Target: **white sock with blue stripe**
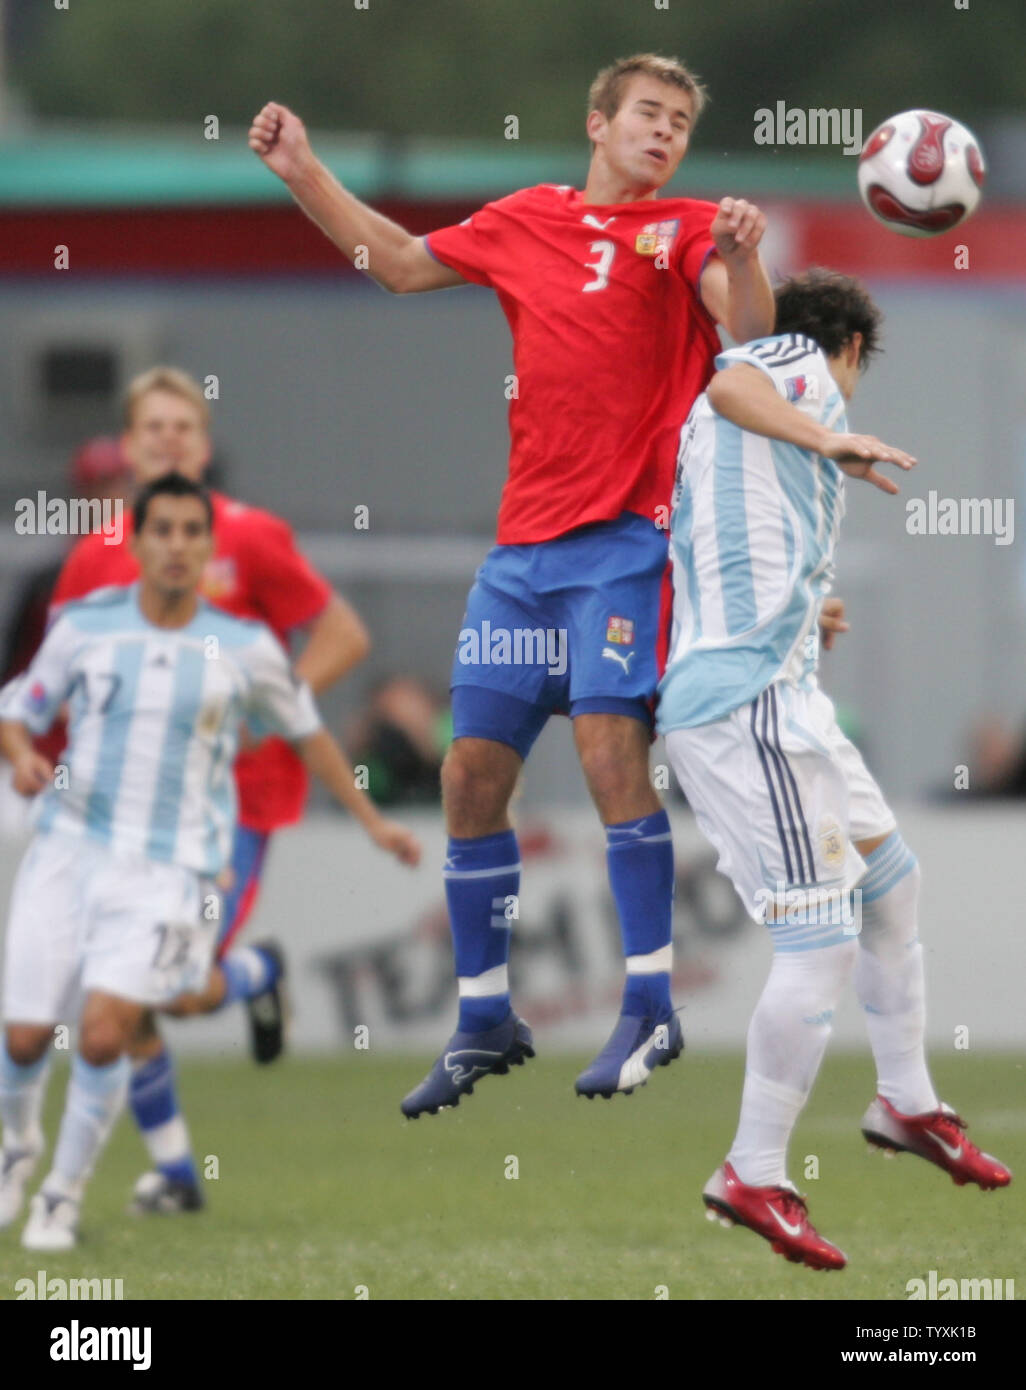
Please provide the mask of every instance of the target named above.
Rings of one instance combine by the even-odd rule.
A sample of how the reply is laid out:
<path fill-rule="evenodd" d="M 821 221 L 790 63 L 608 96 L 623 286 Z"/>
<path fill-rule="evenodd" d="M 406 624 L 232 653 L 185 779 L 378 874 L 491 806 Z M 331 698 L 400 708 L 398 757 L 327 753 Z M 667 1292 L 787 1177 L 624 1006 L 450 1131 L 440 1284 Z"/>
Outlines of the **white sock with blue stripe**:
<path fill-rule="evenodd" d="M 93 1066 L 76 1053 L 73 1059 L 63 1118 L 54 1155 L 52 1170 L 41 1187 L 45 1191 L 79 1200 L 97 1159 L 125 1102 L 129 1079 L 130 1065 L 125 1055 L 107 1066 Z"/>
<path fill-rule="evenodd" d="M 925 990 L 922 949 L 918 939 L 917 914 L 921 875 L 916 859 L 896 830 L 866 858 L 867 871 L 859 885 L 861 897 L 861 926 L 855 980 L 857 994 L 863 1009 L 878 1075 L 878 1092 L 902 1114 L 919 1114 L 937 1109 L 939 1101 L 932 1084 L 925 1057 Z"/>
<path fill-rule="evenodd" d="M 802 929 L 814 938 L 818 928 L 814 926 L 790 930 L 786 944 L 776 945 L 769 976 L 748 1029 L 745 1082 L 738 1128 L 728 1159 L 741 1181 L 752 1186 L 777 1186 L 787 1181 L 786 1159 L 790 1134 L 810 1092 L 831 1033 L 831 1022 L 839 995 L 850 975 L 857 949 L 852 936 L 823 946 L 812 941 L 803 948 L 794 938 Z"/>
<path fill-rule="evenodd" d="M 23 1065 L 14 1062 L 9 1054 L 5 1037 L 0 1037 L 0 1118 L 3 1148 L 9 1151 L 41 1149 L 43 1140 L 40 1119 L 51 1055 L 49 1050 L 34 1063 Z"/>

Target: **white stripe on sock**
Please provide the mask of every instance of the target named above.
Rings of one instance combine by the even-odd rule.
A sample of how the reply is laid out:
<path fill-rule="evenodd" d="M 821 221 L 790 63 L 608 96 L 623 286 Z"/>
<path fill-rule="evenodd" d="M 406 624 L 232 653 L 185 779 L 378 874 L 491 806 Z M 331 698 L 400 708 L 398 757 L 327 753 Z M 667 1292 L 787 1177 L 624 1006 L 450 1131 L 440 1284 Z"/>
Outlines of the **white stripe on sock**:
<path fill-rule="evenodd" d="M 189 1136 L 184 1118 L 179 1114 L 162 1124 L 142 1131 L 148 1153 L 156 1165 L 171 1163 L 188 1157 L 190 1152 Z"/>
<path fill-rule="evenodd" d="M 457 870 L 443 869 L 443 879 L 457 879 L 472 880 L 519 872 L 522 864 L 518 861 L 511 864 L 475 870 Z"/>
<path fill-rule="evenodd" d="M 628 975 L 642 974 L 650 974 L 672 971 L 672 943 L 668 943 L 648 954 L 630 956 L 626 958 L 626 969 Z"/>
<path fill-rule="evenodd" d="M 264 982 L 268 974 L 268 964 L 267 957 L 259 951 L 249 946 L 241 946 L 233 949 L 229 954 L 228 958 L 235 964 L 239 965 L 245 973 L 251 988 L 255 988 Z"/>
<path fill-rule="evenodd" d="M 508 967 L 503 963 L 475 977 L 458 977 L 458 990 L 460 998 L 481 998 L 509 993 L 508 974 Z"/>

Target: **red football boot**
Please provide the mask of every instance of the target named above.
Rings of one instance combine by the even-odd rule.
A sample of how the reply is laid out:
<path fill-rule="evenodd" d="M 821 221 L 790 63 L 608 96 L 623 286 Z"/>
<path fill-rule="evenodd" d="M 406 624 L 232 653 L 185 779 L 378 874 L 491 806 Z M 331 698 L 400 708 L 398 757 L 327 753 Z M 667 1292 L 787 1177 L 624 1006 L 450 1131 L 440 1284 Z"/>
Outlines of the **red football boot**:
<path fill-rule="evenodd" d="M 991 1190 L 1009 1185 L 1012 1176 L 1011 1171 L 992 1156 L 980 1150 L 965 1137 L 966 1123 L 949 1106 L 942 1104 L 937 1110 L 917 1115 L 902 1115 L 884 1097 L 877 1096 L 867 1109 L 862 1121 L 862 1132 L 870 1144 L 890 1152 L 910 1152 L 926 1159 L 949 1173 L 956 1184 L 976 1183 L 982 1190 Z"/>
<path fill-rule="evenodd" d="M 809 1221 L 805 1198 L 789 1186 L 752 1186 L 742 1183 L 728 1162 L 713 1174 L 702 1193 L 707 1209 L 707 1219 L 720 1219 L 725 1226 L 736 1223 L 747 1227 L 768 1240 L 776 1253 L 784 1255 L 791 1262 L 801 1262 L 816 1270 L 842 1269 L 847 1263 L 845 1255 L 836 1247 L 819 1235 Z"/>

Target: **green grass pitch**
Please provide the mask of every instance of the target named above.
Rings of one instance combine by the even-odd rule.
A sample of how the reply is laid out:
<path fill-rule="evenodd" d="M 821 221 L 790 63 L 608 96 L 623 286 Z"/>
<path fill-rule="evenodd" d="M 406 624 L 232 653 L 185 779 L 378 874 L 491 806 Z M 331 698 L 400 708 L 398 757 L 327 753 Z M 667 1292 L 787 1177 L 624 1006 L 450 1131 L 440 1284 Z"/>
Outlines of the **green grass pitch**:
<path fill-rule="evenodd" d="M 21 1225 L 0 1233 L 0 1300 L 15 1298 L 15 1281 L 45 1268 L 48 1276 L 122 1278 L 125 1299 L 355 1298 L 361 1285 L 370 1299 L 653 1299 L 664 1285 L 671 1299 L 906 1299 L 906 1281 L 928 1275 L 1014 1279 L 1018 1298 L 1026 1294 L 1024 1063 L 1013 1057 L 963 1054 L 933 1063 L 941 1093 L 968 1114 L 971 1137 L 1024 1175 L 1004 1193 L 956 1187 L 944 1173 L 907 1154 L 892 1160 L 868 1154 L 857 1124 L 874 1088 L 869 1057 L 830 1055 L 791 1145 L 791 1175 L 809 1197 L 812 1219 L 850 1258 L 845 1272 L 821 1274 L 788 1264 L 752 1233 L 707 1223 L 699 1193 L 733 1136 L 743 1065 L 741 1057 L 687 1054 L 632 1096 L 586 1102 L 571 1091 L 582 1057 L 547 1057 L 481 1083 L 458 1109 L 408 1122 L 399 1115 L 398 1100 L 424 1073 L 428 1061 L 358 1054 L 344 1060 L 289 1058 L 265 1070 L 239 1062 L 184 1062 L 180 1088 L 199 1156 L 215 1155 L 220 1176 L 205 1183 L 209 1207 L 199 1215 L 140 1219 L 123 1214 L 134 1180 L 147 1165 L 130 1120 L 122 1119 L 86 1196 L 80 1248 L 70 1255 L 28 1254 L 17 1244 Z M 66 1077 L 62 1067 L 54 1078 L 47 1110 L 48 1137 L 53 1140 Z M 808 1155 L 819 1158 L 819 1179 L 804 1177 Z"/>

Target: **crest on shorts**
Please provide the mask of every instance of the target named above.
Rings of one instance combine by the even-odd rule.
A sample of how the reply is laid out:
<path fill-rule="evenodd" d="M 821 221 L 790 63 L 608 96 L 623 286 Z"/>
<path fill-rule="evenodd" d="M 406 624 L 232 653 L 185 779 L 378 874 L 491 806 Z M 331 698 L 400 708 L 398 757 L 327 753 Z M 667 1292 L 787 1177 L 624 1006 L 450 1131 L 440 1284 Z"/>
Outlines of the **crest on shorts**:
<path fill-rule="evenodd" d="M 617 616 L 610 616 L 607 625 L 606 641 L 622 645 L 632 645 L 634 641 L 634 620 Z"/>
<path fill-rule="evenodd" d="M 819 823 L 818 838 L 820 856 L 824 864 L 832 868 L 841 866 L 844 862 L 846 854 L 846 840 L 840 826 L 832 817 L 824 816 Z"/>

